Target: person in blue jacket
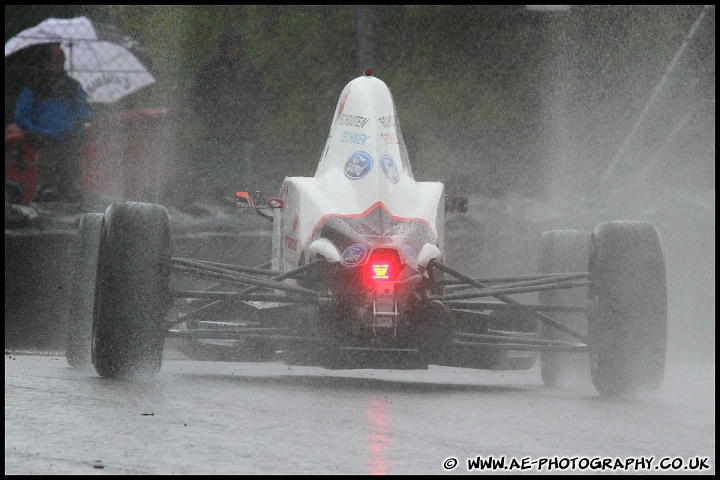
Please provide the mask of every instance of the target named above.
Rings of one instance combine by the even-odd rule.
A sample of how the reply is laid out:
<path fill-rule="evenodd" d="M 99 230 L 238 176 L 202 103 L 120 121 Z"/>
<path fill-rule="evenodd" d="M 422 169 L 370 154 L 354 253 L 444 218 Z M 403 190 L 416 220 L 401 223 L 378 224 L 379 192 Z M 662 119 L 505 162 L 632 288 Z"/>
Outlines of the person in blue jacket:
<path fill-rule="evenodd" d="M 59 44 L 50 44 L 47 49 L 39 74 L 30 79 L 20 92 L 16 102 L 15 123 L 25 132 L 36 155 L 35 163 L 36 171 L 36 201 L 80 201 L 79 182 L 82 171 L 81 150 L 85 126 L 90 117 L 91 110 L 87 100 L 87 95 L 80 84 L 69 76 L 64 69 L 65 55 Z"/>

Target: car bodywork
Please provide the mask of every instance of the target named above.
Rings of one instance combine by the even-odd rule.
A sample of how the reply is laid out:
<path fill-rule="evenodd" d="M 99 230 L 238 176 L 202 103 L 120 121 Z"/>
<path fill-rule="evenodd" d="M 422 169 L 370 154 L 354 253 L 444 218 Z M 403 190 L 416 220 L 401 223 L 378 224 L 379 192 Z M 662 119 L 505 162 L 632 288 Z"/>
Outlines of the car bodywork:
<path fill-rule="evenodd" d="M 334 113 L 328 138 L 314 177 L 285 177 L 279 197 L 269 198 L 256 192 L 237 192 L 237 207 L 254 208 L 272 220 L 272 256 L 265 265 L 249 267 L 171 256 L 169 211 L 161 205 L 132 202 L 114 203 L 102 214 L 89 214 L 81 221 L 76 284 L 78 308 L 68 332 L 68 361 L 75 366 L 92 362 L 98 374 L 109 377 L 154 376 L 161 368 L 164 339 L 177 338 L 182 350 L 197 358 L 212 358 L 215 351 L 231 352 L 233 360 L 265 360 L 279 358 L 291 365 L 312 365 L 331 368 L 425 369 L 431 364 L 498 370 L 531 368 L 540 355 L 543 378 L 548 385 L 557 386 L 579 365 L 586 365 L 600 394 L 617 395 L 657 389 L 662 381 L 665 357 L 666 315 L 665 266 L 659 235 L 651 223 L 623 221 L 601 223 L 593 232 L 555 231 L 543 234 L 540 273 L 475 279 L 446 264 L 445 216 L 467 211 L 467 199 L 449 196 L 441 182 L 421 182 L 414 179 L 392 95 L 387 85 L 368 70 L 343 88 Z M 541 303 L 522 303 L 513 295 L 540 292 Z M 201 287 L 191 288 L 177 277 L 197 279 Z"/>

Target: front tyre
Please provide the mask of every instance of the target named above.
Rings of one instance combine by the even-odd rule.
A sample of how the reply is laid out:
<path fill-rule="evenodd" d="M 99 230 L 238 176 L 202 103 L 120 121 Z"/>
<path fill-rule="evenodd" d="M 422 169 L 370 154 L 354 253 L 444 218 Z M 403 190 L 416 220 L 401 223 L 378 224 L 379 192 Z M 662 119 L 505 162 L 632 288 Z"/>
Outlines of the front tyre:
<path fill-rule="evenodd" d="M 73 367 L 80 367 L 89 366 L 91 362 L 91 348 L 93 313 L 93 304 L 100 233 L 103 217 L 103 213 L 86 213 L 81 216 L 78 223 L 78 237 L 75 255 L 74 275 L 72 285 L 68 323 L 66 333 L 65 354 L 68 364 Z"/>
<path fill-rule="evenodd" d="M 651 223 L 632 221 L 603 222 L 594 229 L 591 240 L 589 271 L 591 284 L 588 290 L 588 298 L 592 306 L 589 312 L 589 325 L 590 362 L 592 381 L 599 393 L 605 396 L 625 396 L 637 393 L 650 393 L 658 390 L 662 383 L 665 368 L 667 333 L 667 302 L 665 260 L 659 233 Z"/>
<path fill-rule="evenodd" d="M 164 343 L 167 330 L 165 323 L 167 312 L 170 305 L 169 284 L 171 265 L 171 227 L 169 213 L 165 207 L 153 204 L 136 202 L 121 202 L 110 205 L 105 213 L 100 238 L 92 334 L 92 361 L 96 371 L 101 377 L 150 379 L 154 377 L 161 368 Z"/>

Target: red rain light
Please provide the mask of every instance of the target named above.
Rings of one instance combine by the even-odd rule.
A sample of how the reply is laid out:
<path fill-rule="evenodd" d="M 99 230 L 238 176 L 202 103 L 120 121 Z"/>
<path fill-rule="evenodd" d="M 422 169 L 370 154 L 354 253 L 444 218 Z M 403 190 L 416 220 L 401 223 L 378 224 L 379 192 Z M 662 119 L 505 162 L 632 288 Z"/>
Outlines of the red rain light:
<path fill-rule="evenodd" d="M 373 252 L 370 257 L 367 264 L 367 277 L 371 283 L 389 281 L 394 281 L 398 278 L 402 268 L 397 251 L 386 249 L 381 249 Z"/>
<path fill-rule="evenodd" d="M 377 264 L 373 263 L 371 267 L 373 272 L 372 279 L 375 280 L 387 280 L 390 278 L 389 275 L 390 265 L 387 263 L 379 263 Z"/>

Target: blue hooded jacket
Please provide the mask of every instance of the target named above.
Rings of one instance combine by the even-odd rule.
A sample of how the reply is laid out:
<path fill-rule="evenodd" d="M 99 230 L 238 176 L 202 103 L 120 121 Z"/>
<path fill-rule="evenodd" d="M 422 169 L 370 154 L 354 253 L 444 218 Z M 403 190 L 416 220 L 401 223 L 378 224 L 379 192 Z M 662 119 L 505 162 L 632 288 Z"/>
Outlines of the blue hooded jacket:
<path fill-rule="evenodd" d="M 79 83 L 68 76 L 51 86 L 47 95 L 40 98 L 29 86 L 25 86 L 21 91 L 17 99 L 15 117 L 15 123 L 31 137 L 45 137 L 61 143 L 66 142 L 71 132 L 82 135 L 85 123 L 89 120 L 91 111 L 87 101 L 87 95 Z"/>

